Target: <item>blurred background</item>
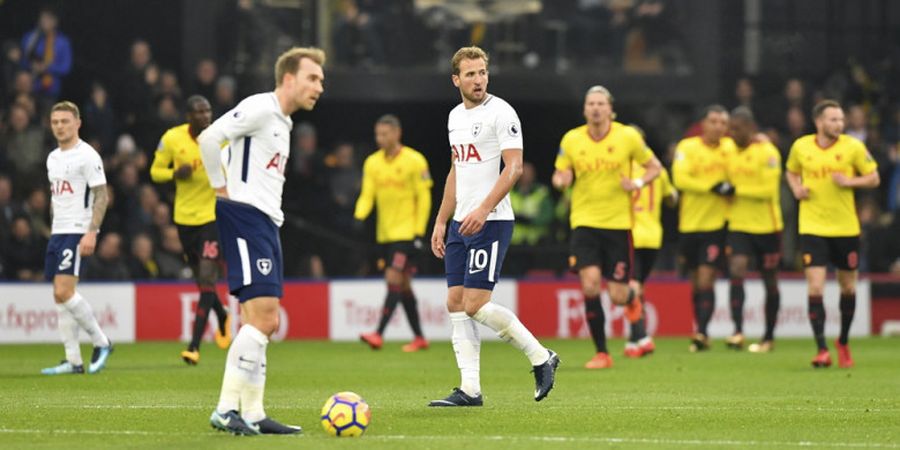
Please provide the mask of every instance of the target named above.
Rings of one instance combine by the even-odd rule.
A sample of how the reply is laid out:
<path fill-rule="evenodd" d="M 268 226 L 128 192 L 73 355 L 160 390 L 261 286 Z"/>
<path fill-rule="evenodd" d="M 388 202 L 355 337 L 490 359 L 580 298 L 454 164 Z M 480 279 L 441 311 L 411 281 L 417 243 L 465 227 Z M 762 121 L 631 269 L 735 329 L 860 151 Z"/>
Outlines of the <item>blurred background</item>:
<path fill-rule="evenodd" d="M 172 219 L 173 187 L 151 184 L 148 166 L 163 131 L 184 122 L 184 99 L 196 93 L 211 99 L 215 119 L 245 96 L 273 88 L 273 63 L 278 54 L 294 45 L 317 45 L 327 50 L 326 92 L 314 112 L 296 114 L 284 201 L 287 221 L 282 230 L 287 276 L 317 278 L 374 275 L 373 224 L 361 231 L 354 227 L 352 213 L 359 190 L 362 160 L 375 149 L 372 126 L 379 116 L 393 112 L 403 123 L 404 142 L 427 156 L 434 180 L 434 217 L 450 162 L 446 131 L 447 114 L 461 99 L 450 81 L 449 58 L 458 47 L 473 44 L 485 48 L 491 56 L 491 92 L 510 101 L 522 118 L 528 169 L 516 191 L 541 205 L 528 220 L 536 231 L 512 247 L 503 274 L 514 276 L 561 276 L 566 270 L 568 204 L 547 188 L 560 138 L 567 130 L 582 124 L 582 97 L 588 86 L 601 83 L 613 92 L 619 121 L 641 126 L 649 144 L 667 167 L 676 141 L 695 131 L 699 111 L 708 104 L 751 107 L 764 130 L 785 155 L 796 137 L 814 131 L 809 111 L 816 101 L 829 97 L 843 102 L 848 119 L 846 132 L 864 141 L 880 166 L 882 185 L 876 190 L 858 192 L 857 207 L 863 230 L 862 271 L 900 274 L 900 225 L 897 192 L 900 181 L 900 2 L 885 0 L 394 0 L 222 0 L 146 1 L 116 0 L 66 1 L 0 0 L 0 279 L 41 280 L 49 223 L 45 159 L 56 144 L 48 128 L 48 107 L 60 99 L 75 101 L 83 112 L 82 136 L 104 156 L 112 197 L 97 254 L 83 271 L 85 280 L 189 279 Z M 796 270 L 796 204 L 786 189 L 781 199 L 786 222 L 784 270 Z M 675 210 L 664 212 L 666 238 L 657 269 L 677 272 L 673 243 L 677 240 Z M 441 261 L 425 257 L 424 274 L 442 274 Z M 50 52 L 38 43 L 51 37 L 55 44 Z"/>

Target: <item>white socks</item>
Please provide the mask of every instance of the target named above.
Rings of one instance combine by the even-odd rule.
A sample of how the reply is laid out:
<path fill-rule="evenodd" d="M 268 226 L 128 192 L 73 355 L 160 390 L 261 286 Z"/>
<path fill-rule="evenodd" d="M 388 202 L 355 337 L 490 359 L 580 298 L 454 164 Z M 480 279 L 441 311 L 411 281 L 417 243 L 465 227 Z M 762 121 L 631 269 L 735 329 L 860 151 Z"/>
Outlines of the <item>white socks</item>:
<path fill-rule="evenodd" d="M 495 331 L 499 337 L 525 353 L 532 366 L 538 366 L 546 362 L 549 358 L 549 351 L 543 347 L 527 328 L 522 324 L 512 311 L 502 306 L 487 302 L 472 318 Z"/>
<path fill-rule="evenodd" d="M 219 403 L 216 409 L 220 413 L 225 413 L 231 410 L 239 410 L 243 418 L 252 423 L 261 420 L 266 417 L 263 407 L 263 400 L 266 371 L 266 347 L 269 339 L 260 331 L 251 325 L 245 323 L 240 329 L 234 339 L 228 352 Z"/>
<path fill-rule="evenodd" d="M 103 332 L 93 314 L 90 304 L 76 291 L 72 298 L 61 304 L 67 309 L 71 316 L 78 325 L 87 332 L 91 339 L 94 347 L 106 347 L 110 345 L 108 338 Z"/>
<path fill-rule="evenodd" d="M 62 304 L 56 304 L 58 312 L 58 327 L 65 350 L 66 360 L 73 365 L 83 365 L 78 337 L 79 327 L 74 318 L 66 307 Z"/>
<path fill-rule="evenodd" d="M 452 328 L 452 343 L 461 377 L 460 389 L 468 395 L 474 397 L 480 395 L 481 391 L 480 382 L 480 336 L 476 325 L 465 312 L 449 312 Z"/>

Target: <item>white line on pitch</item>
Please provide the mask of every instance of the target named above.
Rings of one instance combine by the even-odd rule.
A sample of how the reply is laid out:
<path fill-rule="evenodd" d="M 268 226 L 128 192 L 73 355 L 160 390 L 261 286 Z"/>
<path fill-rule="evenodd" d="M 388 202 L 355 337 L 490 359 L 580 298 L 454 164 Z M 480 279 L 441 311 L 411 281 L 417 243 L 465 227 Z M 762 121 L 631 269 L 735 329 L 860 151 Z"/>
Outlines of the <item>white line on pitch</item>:
<path fill-rule="evenodd" d="M 523 441 L 553 443 L 638 444 L 651 445 L 683 445 L 688 446 L 699 445 L 741 446 L 794 447 L 805 447 L 820 448 L 824 447 L 843 448 L 900 448 L 899 444 L 883 443 L 801 441 L 761 441 L 682 439 L 627 438 L 607 437 L 528 436 L 508 436 L 493 435 L 489 436 L 473 436 L 469 439 L 475 440 L 502 441 Z M 165 432 L 132 430 L 70 430 L 60 429 L 48 430 L 0 428 L 0 433 L 13 434 L 41 434 L 106 435 L 143 436 L 166 436 L 177 435 L 186 436 L 197 435 L 202 433 L 175 432 L 169 431 Z M 396 435 L 371 435 L 366 438 L 373 440 L 398 440 L 419 441 L 468 440 L 464 437 L 456 436 L 432 436 L 426 435 L 418 436 Z"/>

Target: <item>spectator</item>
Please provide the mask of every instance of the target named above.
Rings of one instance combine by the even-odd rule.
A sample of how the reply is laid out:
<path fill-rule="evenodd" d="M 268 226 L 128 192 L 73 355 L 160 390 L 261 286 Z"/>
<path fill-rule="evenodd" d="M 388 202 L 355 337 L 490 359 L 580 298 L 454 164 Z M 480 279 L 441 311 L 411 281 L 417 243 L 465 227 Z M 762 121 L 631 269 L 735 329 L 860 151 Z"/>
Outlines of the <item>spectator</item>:
<path fill-rule="evenodd" d="M 203 59 L 196 65 L 193 93 L 205 97 L 203 98 L 211 99 L 215 98 L 216 84 L 216 80 L 218 76 L 218 69 L 216 63 L 210 59 Z"/>
<path fill-rule="evenodd" d="M 175 225 L 169 224 L 162 229 L 161 234 L 162 245 L 160 251 L 156 253 L 155 259 L 158 264 L 161 278 L 187 280 L 193 277 L 192 271 L 183 258 L 183 248 L 179 238 L 177 229 Z"/>
<path fill-rule="evenodd" d="M 359 64 L 370 66 L 383 66 L 385 62 L 385 52 L 381 33 L 378 28 L 379 24 L 378 6 L 375 1 L 357 0 L 340 0 L 338 8 L 338 16 L 334 22 L 333 40 L 336 60 L 340 64 L 352 66 Z"/>
<path fill-rule="evenodd" d="M 49 203 L 46 185 L 32 189 L 29 193 L 23 206 L 23 211 L 29 221 L 33 233 L 44 239 L 49 240 L 51 234 L 49 208 Z"/>
<path fill-rule="evenodd" d="M 124 124 L 128 127 L 134 126 L 150 107 L 152 92 L 147 89 L 145 74 L 152 63 L 152 52 L 149 44 L 143 40 L 136 40 L 131 47 L 129 64 L 123 71 L 119 78 L 120 84 L 118 89 L 120 104 L 119 111 L 124 114 Z"/>
<path fill-rule="evenodd" d="M 116 127 L 116 116 L 108 97 L 108 93 L 105 87 L 99 81 L 92 84 L 91 94 L 83 109 L 82 115 L 84 135 L 94 138 L 99 142 L 99 146 L 94 146 L 101 155 L 111 153 L 114 147 Z"/>
<path fill-rule="evenodd" d="M 755 88 L 752 79 L 749 77 L 745 76 L 738 79 L 735 85 L 734 97 L 735 95 L 734 107 L 740 107 L 742 106 L 750 109 L 753 113 L 755 117 L 761 117 L 759 105 L 757 103 Z"/>
<path fill-rule="evenodd" d="M 20 186 L 32 186 L 36 180 L 46 179 L 45 166 L 48 150 L 45 146 L 44 137 L 44 131 L 38 127 L 30 124 L 26 109 L 19 105 L 13 105 L 10 110 L 9 119 L 9 128 L 0 141 L 0 147 L 6 148 L 7 160 L 16 176 L 15 185 Z"/>
<path fill-rule="evenodd" d="M 13 96 L 10 87 L 14 85 L 14 81 L 21 66 L 22 57 L 21 48 L 16 42 L 9 40 L 2 43 L 2 55 L 0 55 L 0 79 L 0 99 L 6 99 Z"/>
<path fill-rule="evenodd" d="M 82 260 L 81 277 L 86 280 L 128 281 L 131 277 L 122 255 L 122 237 L 117 233 L 105 233 L 99 243 L 95 256 Z"/>
<path fill-rule="evenodd" d="M 143 230 L 143 222 L 141 213 L 143 209 L 134 207 L 139 204 L 140 196 L 139 180 L 137 170 L 133 164 L 123 164 L 116 177 L 113 186 L 115 201 L 115 205 L 110 205 L 109 211 L 119 217 L 121 222 L 120 227 L 121 231 L 126 234 L 132 234 Z"/>
<path fill-rule="evenodd" d="M 325 210 L 328 196 L 328 188 L 325 180 L 327 171 L 322 150 L 318 146 L 316 129 L 307 122 L 302 122 L 295 127 L 293 148 L 288 163 L 286 178 L 296 181 L 285 184 L 285 198 L 296 199 L 292 202 L 285 202 L 284 207 L 286 211 L 302 215 L 306 219 L 316 222 L 321 220 L 320 216 L 312 212 Z"/>
<path fill-rule="evenodd" d="M 545 242 L 549 238 L 550 225 L 553 220 L 553 202 L 549 187 L 536 181 L 536 171 L 534 165 L 530 162 L 524 162 L 523 171 L 515 187 L 510 193 L 510 199 L 516 218 L 511 243 L 515 245 L 534 245 Z"/>
<path fill-rule="evenodd" d="M 4 249 L 6 267 L 5 271 L 9 278 L 21 281 L 41 281 L 43 277 L 44 252 L 46 248 L 46 241 L 33 233 L 27 215 L 18 215 L 13 219 L 11 236 Z"/>
<path fill-rule="evenodd" d="M 172 98 L 177 104 L 182 103 L 183 94 L 176 75 L 172 70 L 162 70 L 159 77 L 159 82 L 154 94 L 157 98 L 165 96 Z"/>
<path fill-rule="evenodd" d="M 332 224 L 341 232 L 352 233 L 354 226 L 353 212 L 360 188 L 361 173 L 354 163 L 354 148 L 352 144 L 344 142 L 337 145 L 325 163 L 330 167 L 328 183 L 329 183 L 330 198 L 334 207 Z"/>
<path fill-rule="evenodd" d="M 213 99 L 213 117 L 215 118 L 220 116 L 233 108 L 236 104 L 236 80 L 230 76 L 221 76 L 216 83 L 215 95 Z"/>
<path fill-rule="evenodd" d="M 14 203 L 12 198 L 13 194 L 12 183 L 11 179 L 7 175 L 0 174 L 0 245 L 8 239 L 13 220 L 20 210 Z"/>
<path fill-rule="evenodd" d="M 146 280 L 159 278 L 160 274 L 160 270 L 158 265 L 154 258 L 153 251 L 154 246 L 152 241 L 145 233 L 141 233 L 133 237 L 131 247 L 131 252 L 128 263 L 128 269 L 132 279 L 139 280 Z"/>
<path fill-rule="evenodd" d="M 10 84 L 11 88 L 9 96 L 9 100 L 12 104 L 19 95 L 24 94 L 31 96 L 34 86 L 34 78 L 30 72 L 23 70 L 18 70 L 13 77 L 12 83 Z"/>
<path fill-rule="evenodd" d="M 72 64 L 72 53 L 69 40 L 62 32 L 58 31 L 58 18 L 55 11 L 49 8 L 45 8 L 41 10 L 36 28 L 26 33 L 22 39 L 22 49 L 23 57 L 21 63 L 23 68 L 30 71 L 34 77 L 34 93 L 49 103 L 53 103 L 59 95 L 63 78 L 70 72 Z"/>
<path fill-rule="evenodd" d="M 860 105 L 852 105 L 847 108 L 845 134 L 849 135 L 856 138 L 862 142 L 867 142 L 868 120 L 864 108 Z"/>

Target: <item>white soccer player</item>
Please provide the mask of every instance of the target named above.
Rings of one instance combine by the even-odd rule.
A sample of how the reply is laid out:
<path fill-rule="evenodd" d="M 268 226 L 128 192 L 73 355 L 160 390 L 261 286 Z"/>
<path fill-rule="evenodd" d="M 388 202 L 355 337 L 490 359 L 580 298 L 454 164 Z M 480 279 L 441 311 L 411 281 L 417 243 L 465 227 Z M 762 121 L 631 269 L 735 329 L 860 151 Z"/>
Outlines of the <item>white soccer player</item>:
<path fill-rule="evenodd" d="M 446 180 L 442 203 L 436 219 L 431 244 L 435 256 L 444 259 L 448 286 L 447 304 L 452 326 L 452 343 L 461 375 L 461 385 L 446 398 L 432 401 L 428 406 L 483 406 L 479 369 L 480 337 L 474 320 L 492 329 L 500 337 L 525 353 L 534 369 L 535 383 L 534 401 L 542 401 L 553 387 L 559 359 L 556 353 L 542 346 L 511 310 L 490 301 L 513 230 L 514 217 L 508 194 L 522 172 L 523 145 L 521 125 L 515 110 L 505 101 L 487 93 L 488 77 L 488 55 L 479 47 L 463 47 L 452 58 L 452 82 L 460 91 L 462 102 L 449 113 L 448 128 L 453 163 Z M 453 217 L 448 234 L 446 228 L 452 212 Z M 500 170 L 501 159 L 505 167 Z"/>
<path fill-rule="evenodd" d="M 249 96 L 209 126 L 198 138 L 204 165 L 217 196 L 216 214 L 221 246 L 227 263 L 229 291 L 240 300 L 242 326 L 234 339 L 228 352 L 219 403 L 209 420 L 214 428 L 240 435 L 301 433 L 301 427 L 283 425 L 267 417 L 262 406 L 266 375 L 266 348 L 270 337 L 279 327 L 279 300 L 283 293 L 283 267 L 279 228 L 285 219 L 281 208 L 285 169 L 290 150 L 291 114 L 299 109 L 312 110 L 323 91 L 325 53 L 317 48 L 292 48 L 281 55 L 275 65 L 275 91 Z M 229 142 L 226 174 L 221 173 L 221 148 L 225 142 Z"/>
<path fill-rule="evenodd" d="M 96 373 L 104 368 L 114 348 L 100 327 L 88 302 L 76 290 L 82 257 L 93 255 L 96 239 L 108 205 L 108 196 L 103 163 L 97 151 L 79 138 L 80 116 L 78 107 L 73 102 L 63 101 L 52 106 L 50 118 L 51 128 L 59 146 L 49 154 L 47 161 L 48 177 L 51 187 L 51 204 L 52 228 L 45 259 L 45 278 L 53 283 L 53 293 L 58 312 L 58 325 L 67 357 L 57 366 L 43 369 L 41 373 L 49 375 L 85 373 L 78 338 L 79 329 L 85 330 L 91 338 L 94 347 L 88 373 Z"/>

